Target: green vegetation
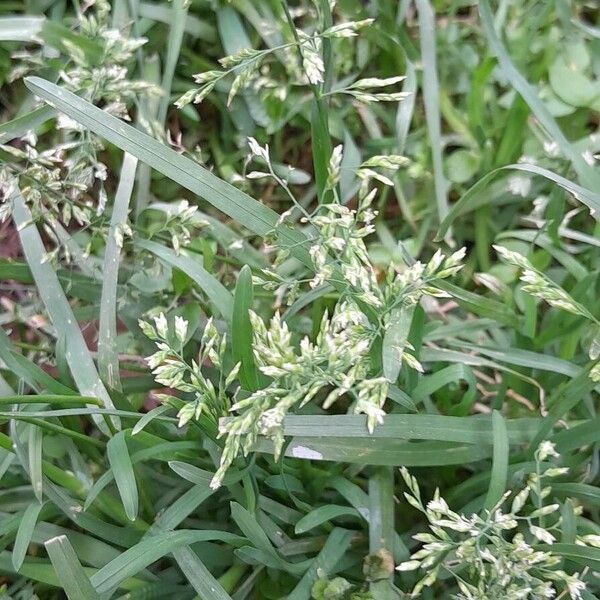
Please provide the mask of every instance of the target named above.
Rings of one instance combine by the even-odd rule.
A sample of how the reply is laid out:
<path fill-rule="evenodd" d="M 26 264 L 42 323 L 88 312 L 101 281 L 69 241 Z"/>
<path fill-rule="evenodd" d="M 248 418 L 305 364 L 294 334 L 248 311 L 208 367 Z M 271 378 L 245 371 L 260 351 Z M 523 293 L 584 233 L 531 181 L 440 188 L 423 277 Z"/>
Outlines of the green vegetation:
<path fill-rule="evenodd" d="M 4 0 L 0 13 L 0 599 L 172 598 L 209 600 L 592 599 L 600 596 L 600 418 L 596 413 L 600 388 L 600 169 L 600 16 L 594 1 L 344 0 Z"/>

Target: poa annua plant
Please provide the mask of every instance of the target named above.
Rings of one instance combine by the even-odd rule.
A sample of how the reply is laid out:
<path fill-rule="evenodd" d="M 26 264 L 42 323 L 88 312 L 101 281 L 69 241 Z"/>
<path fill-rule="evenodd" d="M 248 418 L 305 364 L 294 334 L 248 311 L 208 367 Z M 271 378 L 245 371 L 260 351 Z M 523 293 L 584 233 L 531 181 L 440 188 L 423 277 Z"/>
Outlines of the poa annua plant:
<path fill-rule="evenodd" d="M 363 182 L 358 194 L 358 207 L 354 210 L 341 203 L 336 190 L 343 148 L 335 148 L 329 166 L 328 187 L 332 194 L 332 202 L 320 205 L 310 214 L 300 207 L 288 186 L 273 170 L 268 146 L 262 147 L 252 137 L 249 141 L 250 158 L 259 157 L 269 170 L 250 173 L 251 178 L 270 177 L 283 187 L 303 214 L 302 220 L 313 228 L 309 251 L 315 275 L 305 283 L 313 289 L 327 282 L 334 282 L 342 292 L 332 314 L 324 313 L 315 341 L 305 336 L 296 349 L 287 324 L 277 312 L 267 324 L 256 312 L 250 312 L 253 335 L 253 352 L 258 369 L 271 381 L 268 385 L 232 402 L 229 410 L 234 416 L 225 411 L 219 433 L 225 440 L 221 463 L 211 485 L 217 488 L 240 450 L 247 456 L 261 435 L 273 440 L 276 460 L 284 446 L 283 423 L 287 412 L 301 408 L 324 392 L 321 405 L 326 410 L 343 397 L 351 398 L 354 413 L 367 415 L 367 427 L 371 433 L 377 423 L 383 423 L 389 380 L 382 372 L 372 373 L 372 348 L 376 339 L 385 335 L 401 307 L 414 307 L 424 295 L 447 297 L 445 293 L 435 287 L 435 282 L 458 273 L 465 254 L 464 248 L 446 258 L 439 250 L 428 263 L 389 269 L 381 285 L 363 240 L 374 231 L 372 223 L 377 213 L 370 207 L 378 190 L 369 186 L 373 179 L 387 185 L 393 182 L 374 169 L 393 171 L 408 163 L 405 158 L 393 155 L 372 157 L 359 166 L 358 173 Z M 178 358 L 167 358 L 171 349 L 163 336 L 159 353 L 148 359 L 155 368 L 158 359 L 166 358 L 167 363 L 157 367 L 158 381 L 184 391 L 195 391 L 197 398 L 193 408 L 185 408 L 184 415 L 191 415 L 200 410 L 198 401 L 207 391 L 198 374 L 203 356 L 189 368 Z M 298 289 L 298 282 L 284 282 L 272 269 L 254 279 L 268 287 L 279 284 L 295 290 L 288 300 L 293 300 Z M 412 346 L 405 340 L 395 349 L 401 362 L 422 372 L 422 367 L 410 351 Z M 185 371 L 196 373 L 190 382 L 183 383 L 180 378 Z M 227 378 L 228 384 L 234 382 L 237 366 Z M 281 262 L 288 253 L 283 251 L 275 262 Z M 144 328 L 153 337 L 151 326 L 145 324 Z M 377 315 L 374 321 L 365 310 Z"/>
<path fill-rule="evenodd" d="M 432 500 L 426 503 L 422 500 L 418 481 L 404 468 L 400 471 L 409 491 L 405 493 L 406 500 L 415 508 L 423 513 L 429 523 L 430 533 L 418 533 L 413 538 L 423 545 L 407 560 L 396 567 L 401 572 L 419 570 L 424 573 L 411 591 L 411 597 L 419 598 L 423 589 L 434 585 L 438 578 L 447 574 L 455 579 L 460 592 L 452 597 L 458 600 L 485 600 L 502 596 L 512 600 L 522 599 L 541 600 L 551 598 L 581 599 L 586 586 L 583 580 L 584 572 L 567 572 L 561 569 L 562 557 L 553 553 L 552 546 L 561 536 L 562 520 L 559 503 L 547 503 L 553 478 L 565 475 L 570 469 L 554 465 L 551 461 L 560 458 L 553 443 L 544 440 L 535 453 L 535 471 L 528 474 L 525 487 L 515 492 L 508 490 L 494 507 L 479 514 L 464 515 L 451 510 L 437 489 Z M 597 536 L 579 536 L 577 543 L 581 545 L 597 545 Z"/>

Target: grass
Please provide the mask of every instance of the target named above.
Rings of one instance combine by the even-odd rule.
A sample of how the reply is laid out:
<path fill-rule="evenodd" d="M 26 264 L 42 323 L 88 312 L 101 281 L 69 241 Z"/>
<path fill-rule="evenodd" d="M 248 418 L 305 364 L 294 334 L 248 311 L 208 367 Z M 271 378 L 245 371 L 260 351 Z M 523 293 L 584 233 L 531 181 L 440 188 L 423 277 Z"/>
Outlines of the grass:
<path fill-rule="evenodd" d="M 18 0 L 0 5 L 0 488 L 0 597 L 10 599 L 174 598 L 210 600 L 390 600 L 406 598 L 595 598 L 600 594 L 599 435 L 600 329 L 598 263 L 600 243 L 598 19 L 592 3 L 408 1 L 400 2 L 237 0 L 221 4 L 202 0 L 79 2 Z"/>

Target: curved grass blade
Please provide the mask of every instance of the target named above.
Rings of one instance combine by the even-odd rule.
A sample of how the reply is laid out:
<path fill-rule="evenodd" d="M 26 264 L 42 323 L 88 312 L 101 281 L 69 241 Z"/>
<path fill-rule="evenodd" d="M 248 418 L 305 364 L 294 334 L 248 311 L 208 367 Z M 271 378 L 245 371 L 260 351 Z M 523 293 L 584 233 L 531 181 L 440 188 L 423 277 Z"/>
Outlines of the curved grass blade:
<path fill-rule="evenodd" d="M 297 522 L 295 526 L 295 534 L 302 534 L 311 530 L 338 517 L 355 517 L 361 519 L 358 511 L 351 507 L 332 504 L 328 504 L 314 509 L 308 513 Z"/>
<path fill-rule="evenodd" d="M 440 226 L 435 240 L 440 241 L 456 218 L 472 211 L 488 202 L 488 198 L 480 194 L 485 187 L 502 172 L 506 170 L 519 170 L 541 176 L 558 185 L 588 207 L 596 220 L 600 222 L 600 194 L 577 184 L 551 171 L 532 164 L 519 163 L 501 167 L 490 172 L 473 185 L 454 205 Z"/>

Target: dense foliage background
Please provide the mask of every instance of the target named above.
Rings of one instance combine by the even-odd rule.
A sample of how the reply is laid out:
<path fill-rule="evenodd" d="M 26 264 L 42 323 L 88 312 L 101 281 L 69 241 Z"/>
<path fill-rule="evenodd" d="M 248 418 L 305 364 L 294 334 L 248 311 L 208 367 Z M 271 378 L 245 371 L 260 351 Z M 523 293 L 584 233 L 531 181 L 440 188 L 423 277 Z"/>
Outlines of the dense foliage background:
<path fill-rule="evenodd" d="M 600 197 L 600 12 L 596 1 L 301 0 L 171 0 L 4 0 L 0 4 L 0 191 L 0 594 L 2 598 L 142 598 L 378 600 L 397 598 L 595 598 L 600 589 L 599 461 L 600 309 L 599 297 Z"/>

